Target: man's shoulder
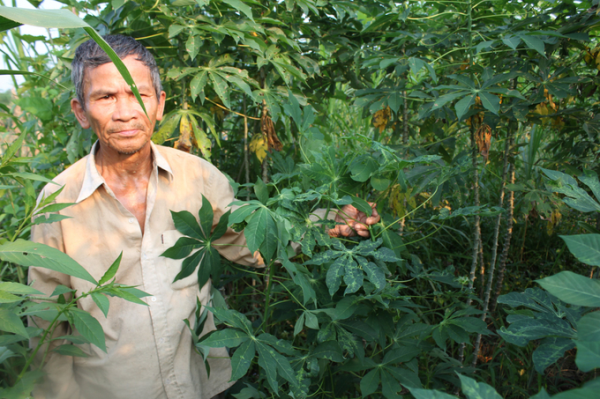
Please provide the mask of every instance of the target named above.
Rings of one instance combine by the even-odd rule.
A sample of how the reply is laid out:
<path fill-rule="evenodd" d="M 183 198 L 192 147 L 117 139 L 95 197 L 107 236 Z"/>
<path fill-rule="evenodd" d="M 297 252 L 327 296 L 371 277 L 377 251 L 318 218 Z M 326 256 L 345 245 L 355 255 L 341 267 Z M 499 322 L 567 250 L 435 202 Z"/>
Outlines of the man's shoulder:
<path fill-rule="evenodd" d="M 57 198 L 57 202 L 75 202 L 78 197 L 83 181 L 85 173 L 88 155 L 73 164 L 69 166 L 52 180 L 53 183 L 49 183 L 44 187 L 42 196 L 43 195 L 47 197 L 60 189 L 64 187 L 62 191 Z"/>

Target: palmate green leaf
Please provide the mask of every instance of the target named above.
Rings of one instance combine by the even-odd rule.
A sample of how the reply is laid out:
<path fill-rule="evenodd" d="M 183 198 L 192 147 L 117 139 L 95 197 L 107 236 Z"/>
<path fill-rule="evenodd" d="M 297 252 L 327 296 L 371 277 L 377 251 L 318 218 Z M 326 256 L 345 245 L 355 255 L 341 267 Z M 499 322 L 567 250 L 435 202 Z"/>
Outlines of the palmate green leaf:
<path fill-rule="evenodd" d="M 584 173 L 578 177 L 580 181 L 589 187 L 592 191 L 597 200 L 600 201 L 600 182 L 597 175 L 594 171 L 588 170 L 584 170 Z"/>
<path fill-rule="evenodd" d="M 600 342 L 596 341 L 576 341 L 577 350 L 576 363 L 579 369 L 584 372 L 588 372 L 595 369 L 600 367 Z"/>
<path fill-rule="evenodd" d="M 407 387 L 415 398 L 416 399 L 457 399 L 457 397 L 437 390 L 422 389 L 418 388 Z"/>
<path fill-rule="evenodd" d="M 278 245 L 278 241 L 277 236 L 278 230 L 277 225 L 270 215 L 266 219 L 265 237 L 260 247 L 260 251 L 263 256 L 264 261 L 268 262 L 272 260 L 276 252 Z"/>
<path fill-rule="evenodd" d="M 257 340 L 266 344 L 274 348 L 280 352 L 287 355 L 294 356 L 298 355 L 300 353 L 295 350 L 290 341 L 283 339 L 279 339 L 272 335 L 267 333 L 261 333 L 257 338 Z"/>
<path fill-rule="evenodd" d="M 591 266 L 600 266 L 600 234 L 583 234 L 581 235 L 574 235 L 568 236 L 560 235 L 559 237 L 563 239 L 572 254 L 581 262 Z"/>
<path fill-rule="evenodd" d="M 212 332 L 207 338 L 200 341 L 202 345 L 207 346 L 213 348 L 217 348 L 224 347 L 233 348 L 238 346 L 244 342 L 250 339 L 250 337 L 247 333 L 237 329 L 231 328 L 226 329 Z"/>
<path fill-rule="evenodd" d="M 194 60 L 197 55 L 199 50 L 202 43 L 202 40 L 200 36 L 192 35 L 191 34 L 186 42 L 186 51 L 187 51 L 189 55 L 191 60 Z"/>
<path fill-rule="evenodd" d="M 186 257 L 195 249 L 205 246 L 205 243 L 193 238 L 187 237 L 180 237 L 174 245 L 173 247 L 169 248 L 160 255 L 172 259 L 182 259 Z"/>
<path fill-rule="evenodd" d="M 600 281 L 588 278 L 569 271 L 564 271 L 555 275 L 535 281 L 551 294 L 557 297 L 564 302 L 574 305 L 581 306 L 600 307 Z"/>
<path fill-rule="evenodd" d="M 571 339 L 567 338 L 549 337 L 542 340 L 540 344 L 533 353 L 532 357 L 537 373 L 543 374 L 546 368 L 553 364 L 564 355 L 565 351 L 569 350 L 575 347 L 575 342 Z"/>
<path fill-rule="evenodd" d="M 333 296 L 338 290 L 340 286 L 342 281 L 342 277 L 344 274 L 345 266 L 347 262 L 354 262 L 350 257 L 350 259 L 346 256 L 342 256 L 335 261 L 329 268 L 326 275 L 326 284 L 329 290 L 330 295 Z"/>
<path fill-rule="evenodd" d="M 544 57 L 546 57 L 545 52 L 544 46 L 544 42 L 538 38 L 534 36 L 528 35 L 521 35 L 520 37 L 523 41 L 527 47 L 536 51 Z"/>
<path fill-rule="evenodd" d="M 449 102 L 468 93 L 468 92 L 464 90 L 460 90 L 460 91 L 447 94 L 439 97 L 433 102 L 433 106 L 431 110 L 432 111 L 440 108 L 447 104 Z"/>
<path fill-rule="evenodd" d="M 416 346 L 409 347 L 407 346 L 399 346 L 398 348 L 388 351 L 382 360 L 382 364 L 393 365 L 399 363 L 404 363 L 409 361 L 420 353 L 421 353 L 421 349 Z"/>
<path fill-rule="evenodd" d="M 181 233 L 187 236 L 195 238 L 201 241 L 205 239 L 201 228 L 196 219 L 190 212 L 186 211 L 177 212 L 171 211 L 172 218 L 176 229 Z"/>
<path fill-rule="evenodd" d="M 248 247 L 251 253 L 258 251 L 266 236 L 267 219 L 271 217 L 267 208 L 261 207 L 254 212 L 247 221 L 248 224 L 244 231 Z"/>
<path fill-rule="evenodd" d="M 352 162 L 350 166 L 351 178 L 356 181 L 360 182 L 364 182 L 368 180 L 374 172 L 379 169 L 379 165 L 375 159 L 369 155 L 363 155 L 358 157 Z"/>
<path fill-rule="evenodd" d="M 469 399 L 503 399 L 490 385 L 480 382 L 475 381 L 475 380 L 465 376 L 458 374 L 461 381 L 461 385 L 463 394 Z"/>
<path fill-rule="evenodd" d="M 375 368 L 369 372 L 361 378 L 360 384 L 361 394 L 363 398 L 375 392 L 380 382 L 380 368 Z"/>
<path fill-rule="evenodd" d="M 319 324 L 318 319 L 316 315 L 307 311 L 306 310 L 304 314 L 306 319 L 305 324 L 307 328 L 318 330 L 319 328 Z"/>
<path fill-rule="evenodd" d="M 385 262 L 393 263 L 394 262 L 398 262 L 402 260 L 402 259 L 396 257 L 393 251 L 385 247 L 381 247 L 376 251 L 372 253 L 372 256 L 376 259 Z"/>
<path fill-rule="evenodd" d="M 475 102 L 475 96 L 476 95 L 472 94 L 466 96 L 455 104 L 455 108 L 457 116 L 457 119 L 461 119 L 468 111 L 471 105 Z"/>
<path fill-rule="evenodd" d="M 172 282 L 175 282 L 182 279 L 187 277 L 193 273 L 196 269 L 205 253 L 204 249 L 196 252 L 187 258 L 182 262 L 182 268 L 180 272 L 176 276 Z"/>
<path fill-rule="evenodd" d="M 266 362 L 272 362 L 276 365 L 277 374 L 284 378 L 286 380 L 292 385 L 297 385 L 297 381 L 293 370 L 288 359 L 274 350 L 268 346 L 264 344 L 257 342 L 256 345 L 259 353 L 261 357 L 266 357 Z"/>
<path fill-rule="evenodd" d="M 210 72 L 209 75 L 211 80 L 213 84 L 213 88 L 223 103 L 226 108 L 231 108 L 229 100 L 229 88 L 227 83 L 225 79 L 215 72 Z"/>
<path fill-rule="evenodd" d="M 479 94 L 482 104 L 486 109 L 497 115 L 500 109 L 500 99 L 495 95 L 485 91 L 480 91 Z"/>
<path fill-rule="evenodd" d="M 243 221 L 257 209 L 261 206 L 258 203 L 245 205 L 237 209 L 229 215 L 228 225 L 230 226 L 234 224 L 240 223 Z"/>
<path fill-rule="evenodd" d="M 352 205 L 360 211 L 364 213 L 368 216 L 371 216 L 373 210 L 371 206 L 368 202 L 363 199 L 359 197 L 351 197 L 352 199 Z"/>
<path fill-rule="evenodd" d="M 203 70 L 195 75 L 190 84 L 191 96 L 193 100 L 204 91 L 204 87 L 205 87 L 208 81 L 208 70 Z M 203 102 L 204 99 L 202 95 L 201 101 Z"/>
<path fill-rule="evenodd" d="M 517 320 L 510 325 L 508 329 L 502 327 L 498 332 L 505 340 L 519 346 L 525 346 L 529 341 L 550 336 L 555 336 L 567 338 L 574 337 L 575 333 L 567 321 L 557 317 L 551 321 L 547 319 L 536 319 L 530 318 Z"/>
<path fill-rule="evenodd" d="M 267 202 L 269 197 L 268 192 L 268 188 L 259 176 L 254 186 L 254 192 L 259 201 L 263 204 L 266 205 Z"/>
<path fill-rule="evenodd" d="M 70 311 L 70 313 L 74 326 L 80 334 L 86 338 L 90 342 L 106 353 L 105 336 L 102 327 L 96 319 L 87 312 L 75 308 Z"/>
<path fill-rule="evenodd" d="M 422 384 L 418 376 L 418 373 L 415 371 L 406 367 L 402 366 L 403 367 L 386 367 L 386 370 L 398 380 L 400 384 L 406 387 L 422 388 Z"/>
<path fill-rule="evenodd" d="M 298 335 L 302 330 L 304 326 L 305 318 L 305 313 L 302 313 L 300 317 L 297 320 L 295 324 L 294 331 L 294 336 Z"/>
<path fill-rule="evenodd" d="M 223 236 L 226 232 L 229 219 L 231 211 L 229 210 L 224 214 L 222 215 L 210 238 L 211 242 L 213 242 L 217 240 Z"/>
<path fill-rule="evenodd" d="M 191 125 L 192 123 L 192 128 L 196 142 L 197 147 L 199 148 L 204 158 L 210 161 L 211 157 L 212 142 L 211 141 L 204 129 L 199 126 L 198 121 L 195 117 L 190 117 Z"/>
<path fill-rule="evenodd" d="M 382 392 L 385 398 L 390 399 L 402 399 L 402 396 L 397 394 L 402 388 L 398 382 L 387 369 L 382 369 L 381 374 Z"/>
<path fill-rule="evenodd" d="M 384 272 L 375 264 L 373 262 L 369 262 L 361 266 L 367 275 L 368 280 L 373 283 L 378 291 L 383 289 L 386 285 L 386 280 Z"/>
<path fill-rule="evenodd" d="M 235 351 L 231 359 L 232 369 L 232 375 L 230 381 L 234 381 L 242 378 L 247 372 L 255 356 L 255 344 L 253 340 L 247 340 Z"/>
<path fill-rule="evenodd" d="M 269 347 L 261 343 L 257 343 L 256 348 L 259 354 L 258 361 L 259 366 L 264 370 L 268 382 L 273 392 L 277 393 L 279 390 L 279 384 L 277 380 L 277 364 L 272 358 L 272 356 L 269 356 Z M 275 351 L 271 349 L 272 353 Z"/>
<path fill-rule="evenodd" d="M 448 324 L 453 324 L 458 326 L 464 330 L 471 333 L 489 334 L 490 333 L 487 329 L 487 323 L 479 318 L 469 317 L 460 317 L 454 319 L 448 320 Z"/>
<path fill-rule="evenodd" d="M 363 273 L 354 260 L 346 263 L 345 266 L 345 272 L 343 278 L 346 285 L 346 289 L 343 295 L 354 293 L 358 291 L 362 287 L 363 281 Z"/>
<path fill-rule="evenodd" d="M 0 246 L 0 257 L 3 261 L 15 263 L 24 266 L 36 266 L 49 269 L 75 277 L 82 279 L 97 285 L 97 281 L 90 275 L 88 271 L 67 255 L 57 249 L 41 244 L 19 239 L 17 240 Z"/>
<path fill-rule="evenodd" d="M 309 357 L 313 357 L 319 359 L 325 359 L 330 360 L 336 362 L 344 362 L 343 352 L 338 342 L 336 341 L 330 340 L 322 343 L 318 345 L 309 352 Z"/>
<path fill-rule="evenodd" d="M 214 214 L 212 206 L 206 197 L 202 193 L 202 205 L 199 211 L 199 216 L 200 226 L 202 230 L 204 239 L 208 239 L 210 236 L 213 224 Z"/>
<path fill-rule="evenodd" d="M 251 8 L 240 0 L 220 0 L 223 2 L 229 5 L 239 11 L 245 15 L 251 20 L 253 20 L 253 17 Z"/>
<path fill-rule="evenodd" d="M 600 312 L 596 311 L 595 312 L 589 313 L 583 316 L 577 323 L 577 338 L 582 341 L 593 341 L 600 342 Z"/>
<path fill-rule="evenodd" d="M 215 284 L 218 284 L 222 270 L 221 265 L 221 260 L 220 255 L 214 247 L 210 246 L 198 252 L 202 252 L 205 253 L 200 262 L 198 270 L 198 283 L 200 287 L 204 286 L 208 281 L 211 275 Z"/>

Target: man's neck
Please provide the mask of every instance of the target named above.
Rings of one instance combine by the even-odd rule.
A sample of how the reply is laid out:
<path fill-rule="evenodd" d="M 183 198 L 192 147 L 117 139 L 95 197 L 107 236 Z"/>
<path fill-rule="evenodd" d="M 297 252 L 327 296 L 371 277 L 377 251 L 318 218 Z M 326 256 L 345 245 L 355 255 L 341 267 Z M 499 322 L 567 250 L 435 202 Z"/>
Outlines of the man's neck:
<path fill-rule="evenodd" d="M 110 186 L 110 182 L 119 181 L 124 182 L 142 180 L 147 180 L 152 172 L 152 153 L 150 143 L 149 143 L 141 149 L 133 154 L 121 154 L 109 148 L 106 148 L 99 143 L 99 148 L 95 156 L 95 163 L 98 171 L 104 178 Z"/>

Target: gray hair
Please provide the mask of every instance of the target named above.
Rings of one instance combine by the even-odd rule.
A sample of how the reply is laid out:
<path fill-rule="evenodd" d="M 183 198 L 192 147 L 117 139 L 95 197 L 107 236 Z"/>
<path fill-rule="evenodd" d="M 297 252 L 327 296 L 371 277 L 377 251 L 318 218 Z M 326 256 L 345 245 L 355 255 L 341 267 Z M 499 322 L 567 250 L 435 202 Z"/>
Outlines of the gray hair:
<path fill-rule="evenodd" d="M 87 69 L 92 69 L 112 61 L 103 49 L 94 41 L 90 39 L 79 46 L 76 51 L 72 66 L 71 78 L 74 85 L 77 97 L 82 107 L 85 109 L 84 94 L 84 74 Z M 121 59 L 131 55 L 135 55 L 137 60 L 143 62 L 150 70 L 153 86 L 156 92 L 157 97 L 160 102 L 160 94 L 162 90 L 162 86 L 158 69 L 155 59 L 149 51 L 140 43 L 131 37 L 122 35 L 104 35 L 104 39 Z"/>

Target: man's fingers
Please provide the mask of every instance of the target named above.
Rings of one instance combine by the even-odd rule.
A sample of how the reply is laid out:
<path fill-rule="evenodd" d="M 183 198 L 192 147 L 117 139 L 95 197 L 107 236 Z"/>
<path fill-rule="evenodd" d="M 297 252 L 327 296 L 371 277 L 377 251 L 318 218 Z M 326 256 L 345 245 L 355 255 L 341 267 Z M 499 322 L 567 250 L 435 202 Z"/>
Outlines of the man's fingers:
<path fill-rule="evenodd" d="M 381 218 L 376 209 L 373 206 L 372 214 L 370 217 L 366 218 L 366 223 L 367 225 L 371 225 L 375 224 L 379 222 Z M 375 205 L 374 203 L 372 206 Z"/>

